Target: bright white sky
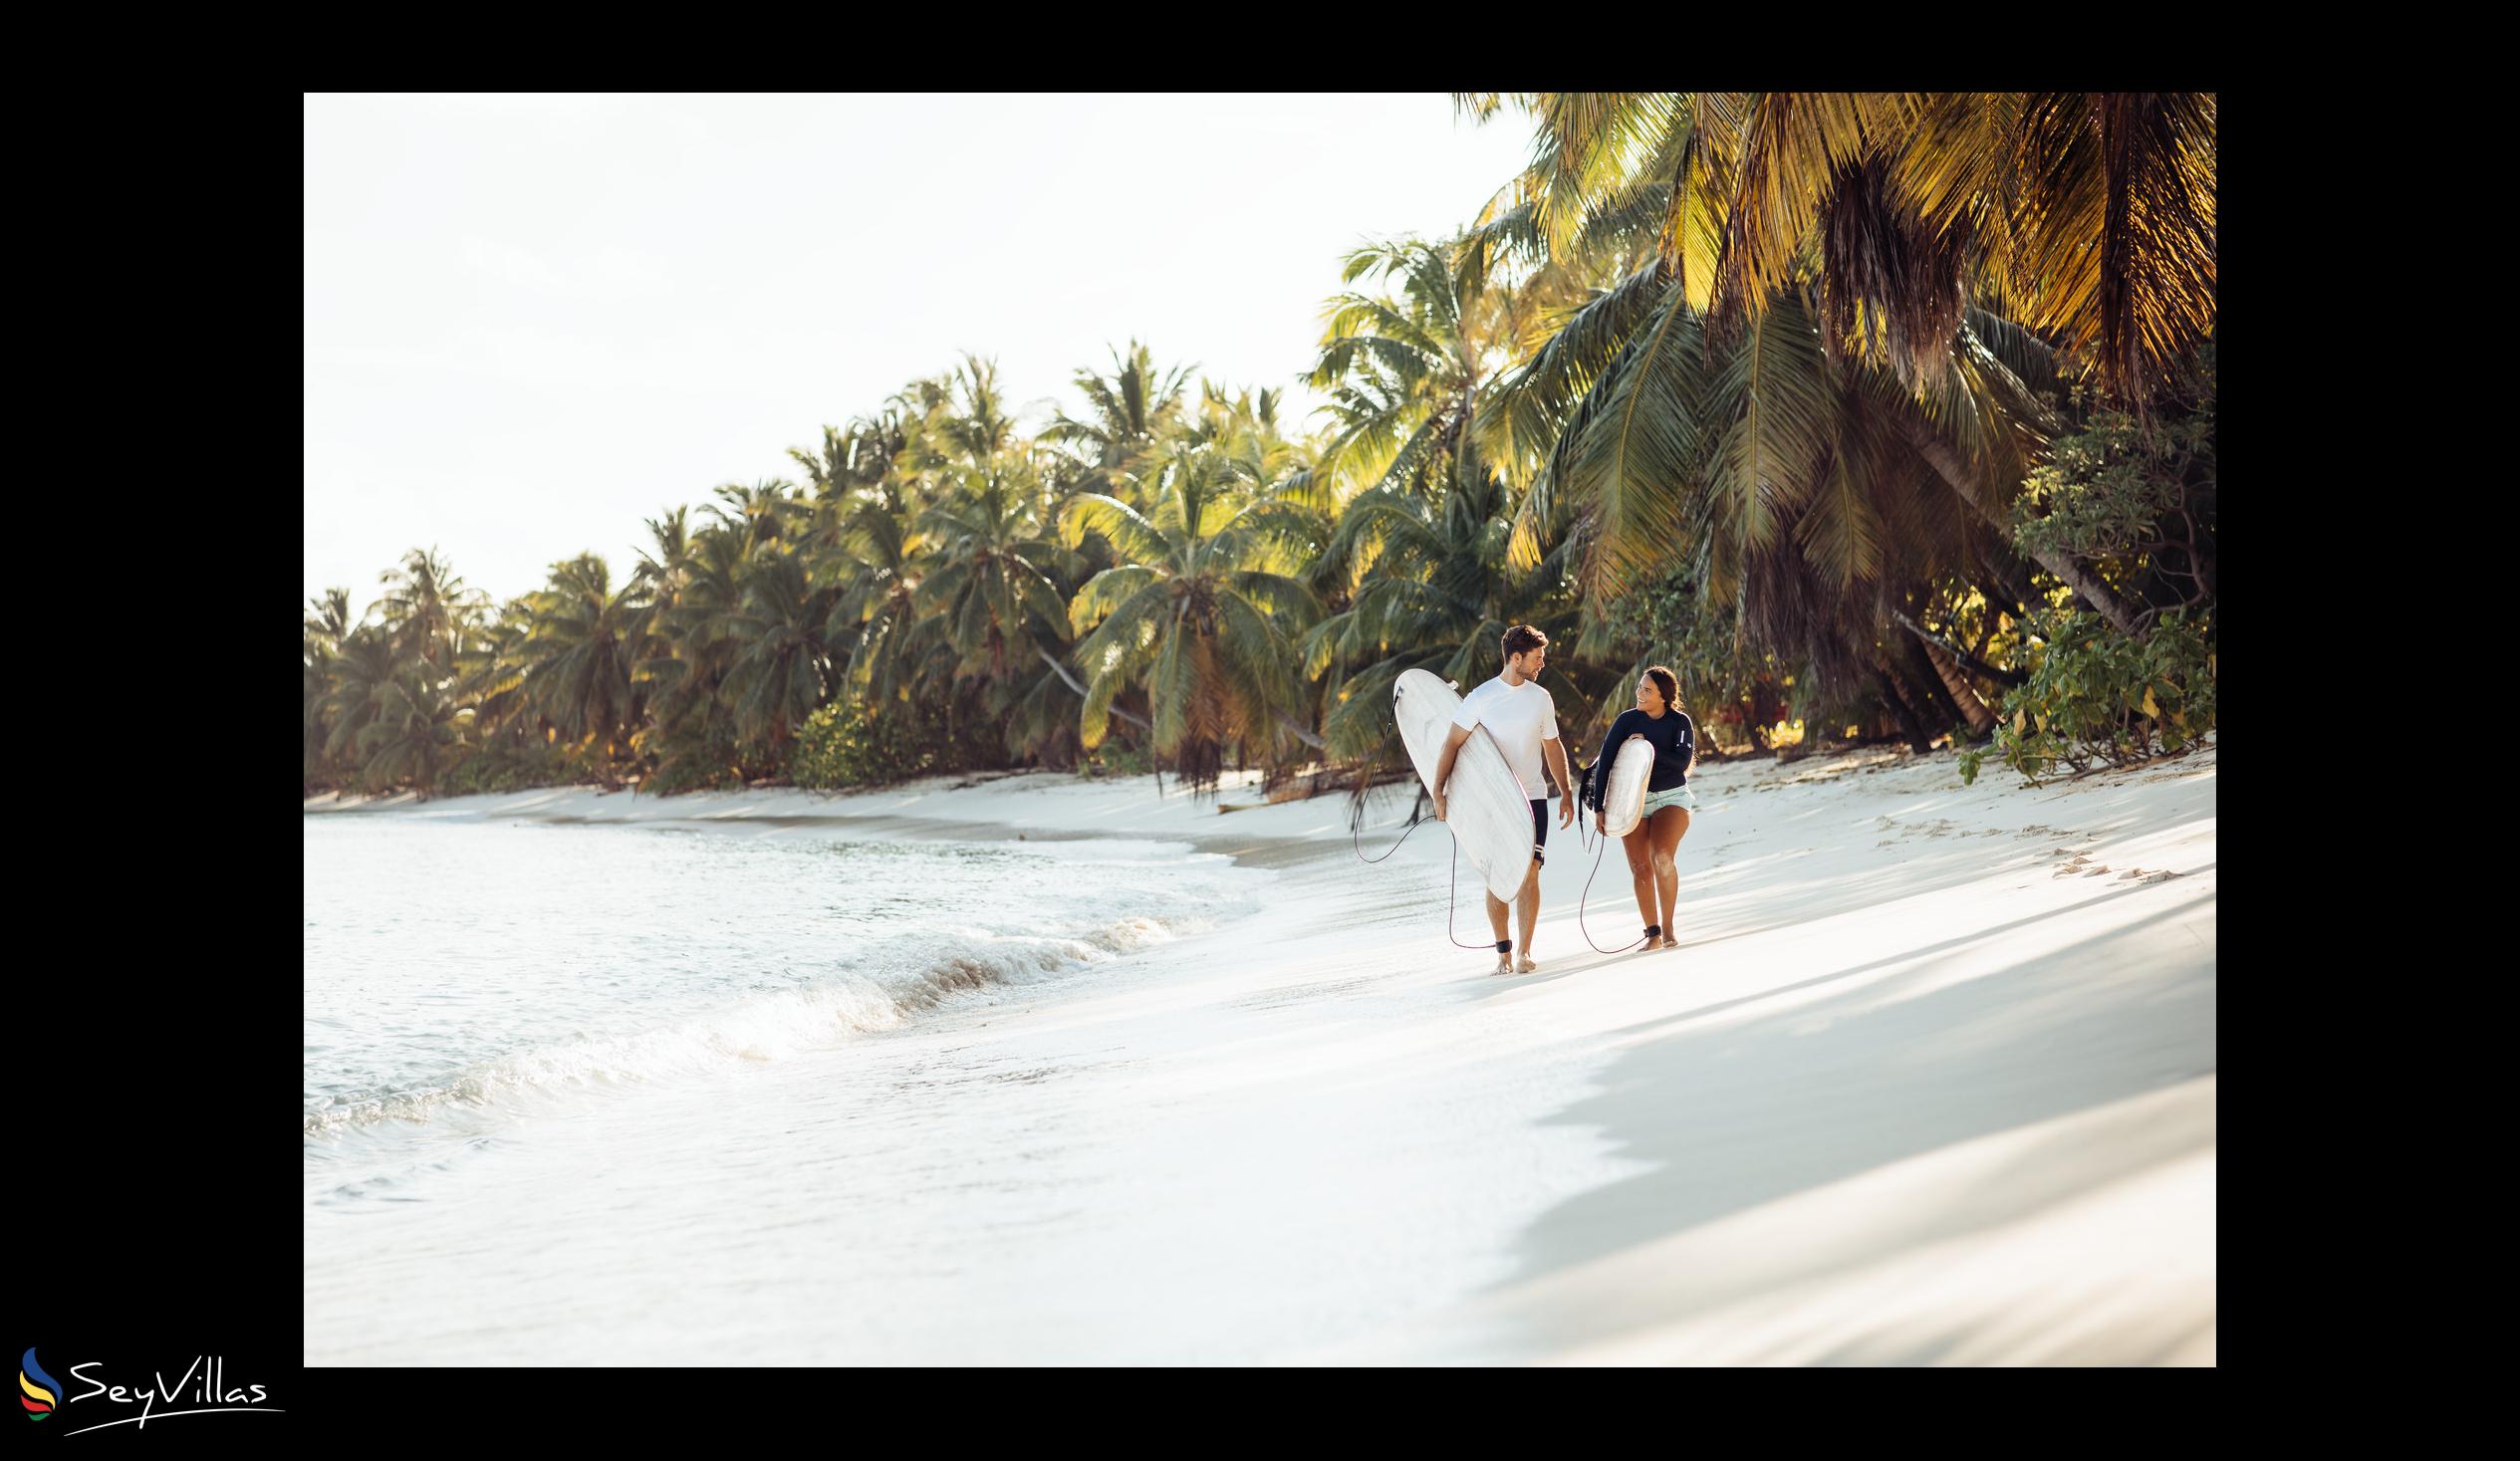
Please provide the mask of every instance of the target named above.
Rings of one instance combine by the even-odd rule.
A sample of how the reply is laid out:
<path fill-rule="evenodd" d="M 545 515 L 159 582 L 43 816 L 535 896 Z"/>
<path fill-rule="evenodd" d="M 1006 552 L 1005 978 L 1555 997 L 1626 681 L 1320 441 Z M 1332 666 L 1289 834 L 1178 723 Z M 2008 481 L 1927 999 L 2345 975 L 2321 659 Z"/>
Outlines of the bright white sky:
<path fill-rule="evenodd" d="M 1444 234 L 1466 222 L 1524 162 L 1531 123 L 1517 114 L 1457 122 L 1447 96 L 308 97 L 306 105 L 306 596 L 345 586 L 358 612 L 409 548 L 437 545 L 467 584 L 502 600 L 541 585 L 548 564 L 590 549 L 606 557 L 619 584 L 646 540 L 642 519 L 708 499 L 717 484 L 803 475 L 784 454 L 971 352 L 994 357 L 1029 429 L 1056 403 L 1080 411 L 1069 377 L 1137 336 L 1164 365 L 1189 363 L 1233 386 L 1289 385 L 1310 363 L 1343 253 L 1368 237 Z"/>

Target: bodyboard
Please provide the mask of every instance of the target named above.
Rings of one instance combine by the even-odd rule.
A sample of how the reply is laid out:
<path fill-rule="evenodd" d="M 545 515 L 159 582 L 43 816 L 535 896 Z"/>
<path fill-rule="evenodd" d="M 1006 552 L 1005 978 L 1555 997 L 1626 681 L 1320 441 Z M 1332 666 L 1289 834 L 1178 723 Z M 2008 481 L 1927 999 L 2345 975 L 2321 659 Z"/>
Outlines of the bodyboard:
<path fill-rule="evenodd" d="M 1625 837 L 1638 826 L 1655 758 L 1653 745 L 1639 739 L 1632 739 L 1620 746 L 1615 754 L 1603 798 L 1604 832 L 1609 837 Z"/>

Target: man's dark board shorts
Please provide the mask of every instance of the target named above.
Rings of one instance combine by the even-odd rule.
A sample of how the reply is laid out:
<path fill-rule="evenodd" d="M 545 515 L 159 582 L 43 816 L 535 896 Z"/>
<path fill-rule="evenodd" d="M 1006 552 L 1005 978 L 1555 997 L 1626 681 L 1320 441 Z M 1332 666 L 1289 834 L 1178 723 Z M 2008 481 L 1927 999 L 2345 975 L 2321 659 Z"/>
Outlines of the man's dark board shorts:
<path fill-rule="evenodd" d="M 1545 864 L 1545 847 L 1548 831 L 1548 801 L 1544 799 L 1531 800 L 1534 830 L 1535 859 Z"/>

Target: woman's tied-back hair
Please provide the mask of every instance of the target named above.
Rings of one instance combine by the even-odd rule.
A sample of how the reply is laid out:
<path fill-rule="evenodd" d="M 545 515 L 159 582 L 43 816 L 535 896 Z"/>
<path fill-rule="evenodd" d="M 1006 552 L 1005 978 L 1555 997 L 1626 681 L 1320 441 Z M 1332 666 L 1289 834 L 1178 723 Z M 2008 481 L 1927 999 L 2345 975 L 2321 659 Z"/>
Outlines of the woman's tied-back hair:
<path fill-rule="evenodd" d="M 1513 626 L 1506 631 L 1502 638 L 1503 653 L 1507 659 L 1545 646 L 1548 641 L 1547 636 L 1535 626 L 1526 623 Z"/>
<path fill-rule="evenodd" d="M 1679 709 L 1675 674 L 1665 666 L 1655 665 L 1644 669 L 1643 674 L 1654 682 L 1655 686 L 1664 699 L 1666 712 Z"/>

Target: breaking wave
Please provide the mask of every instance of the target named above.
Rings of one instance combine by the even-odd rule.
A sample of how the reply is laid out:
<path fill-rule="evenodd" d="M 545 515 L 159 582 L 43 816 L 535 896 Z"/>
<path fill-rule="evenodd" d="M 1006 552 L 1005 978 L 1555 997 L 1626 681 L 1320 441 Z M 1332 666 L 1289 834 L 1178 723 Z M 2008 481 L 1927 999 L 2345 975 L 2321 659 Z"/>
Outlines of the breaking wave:
<path fill-rule="evenodd" d="M 314 1098 L 304 1113 L 304 1135 L 318 1137 L 390 1120 L 429 1121 L 455 1107 L 488 1107 L 541 1094 L 634 1085 L 661 1079 L 717 1072 L 829 1049 L 866 1033 L 888 1030 L 951 1001 L 1001 988 L 1034 984 L 1197 931 L 1210 921 L 1204 915 L 1170 920 L 1139 916 L 1123 918 L 1075 937 L 932 933 L 868 943 L 855 953 L 850 965 L 818 974 L 799 985 L 632 1033 L 545 1044 L 509 1053 L 449 1077 Z"/>

